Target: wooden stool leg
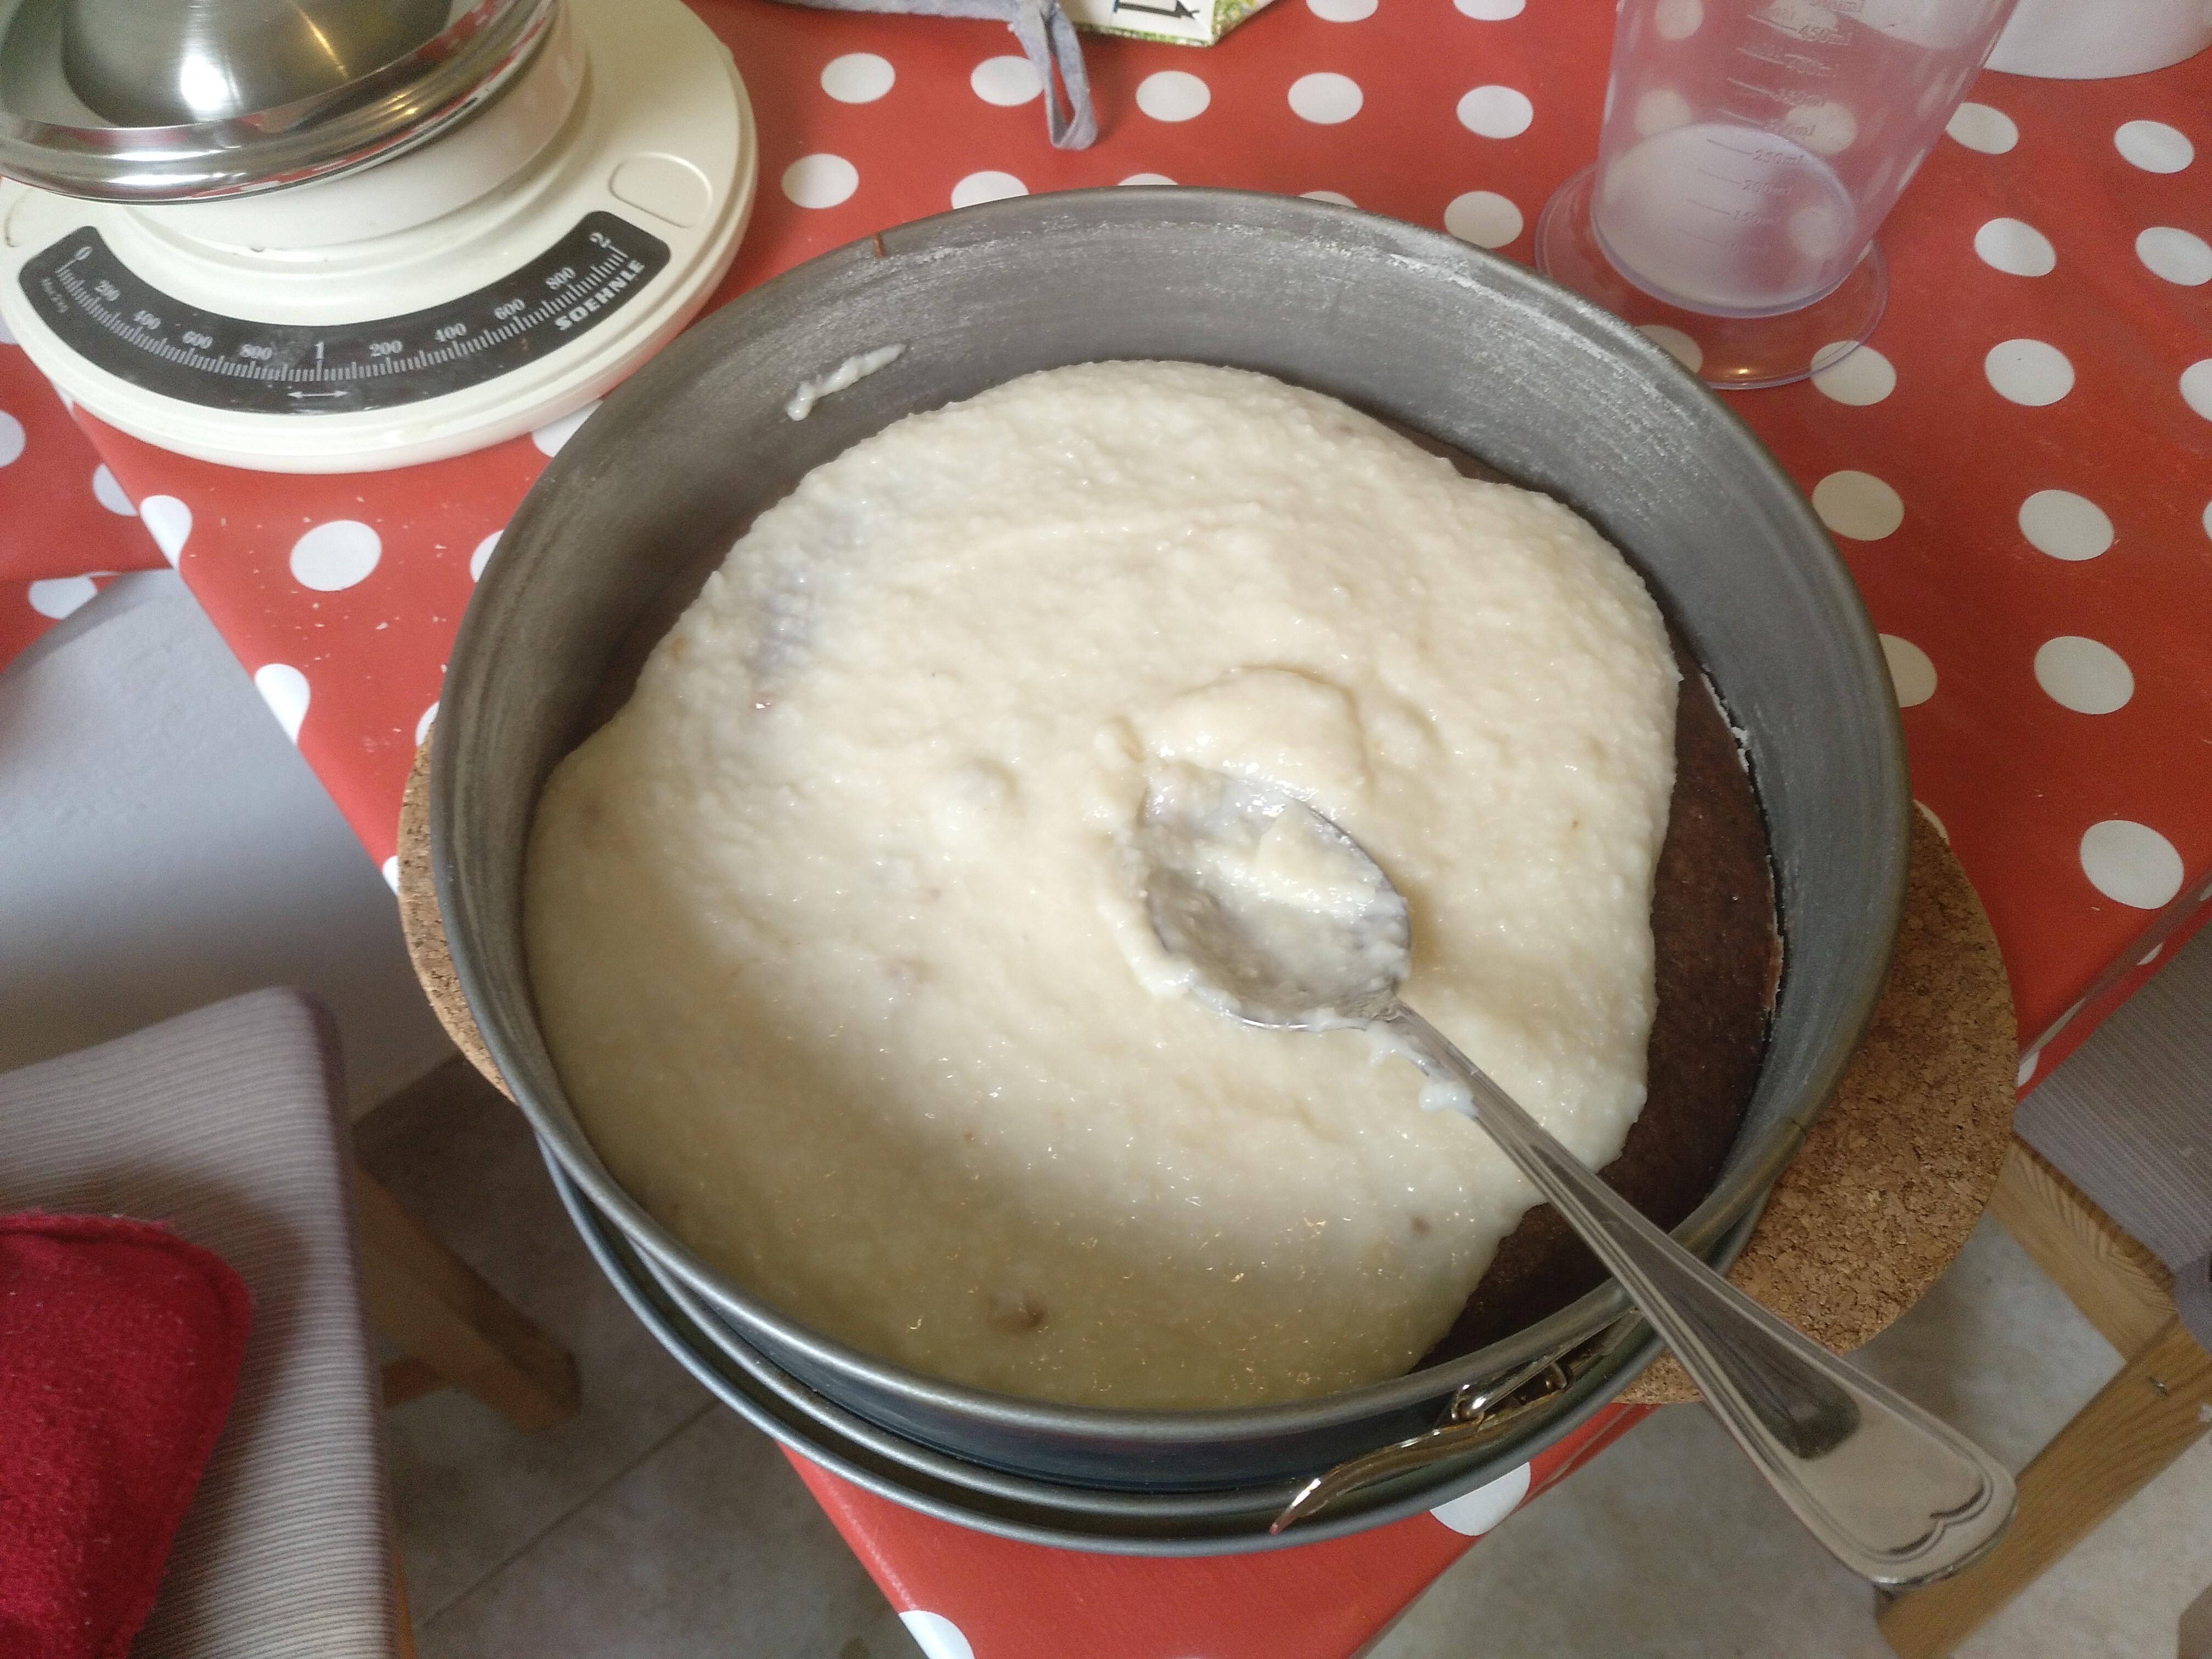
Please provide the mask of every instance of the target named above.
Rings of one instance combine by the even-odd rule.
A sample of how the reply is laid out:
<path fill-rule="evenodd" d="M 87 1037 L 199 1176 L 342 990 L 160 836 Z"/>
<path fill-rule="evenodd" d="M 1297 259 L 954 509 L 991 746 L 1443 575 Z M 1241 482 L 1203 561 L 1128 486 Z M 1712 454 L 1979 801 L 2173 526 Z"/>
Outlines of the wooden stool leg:
<path fill-rule="evenodd" d="M 422 1365 L 469 1392 L 526 1431 L 551 1426 L 574 1414 L 578 1407 L 578 1382 L 573 1358 L 544 1335 L 533 1324 L 403 1208 L 373 1177 L 356 1169 L 356 1200 L 361 1228 L 363 1276 L 370 1310 L 380 1330 Z M 426 1390 L 421 1369 L 401 1361 L 386 1368 L 387 1399 Z"/>
<path fill-rule="evenodd" d="M 1902 1659 L 1933 1659 L 1947 1654 L 2148 1482 L 2207 1431 L 2199 1412 L 2212 1405 L 2212 1358 L 2177 1322 L 2172 1320 L 2061 1431 L 2019 1477 L 2019 1510 L 2010 1530 L 1990 1556 L 1950 1580 L 1897 1597 L 1878 1616 L 1882 1634 Z"/>

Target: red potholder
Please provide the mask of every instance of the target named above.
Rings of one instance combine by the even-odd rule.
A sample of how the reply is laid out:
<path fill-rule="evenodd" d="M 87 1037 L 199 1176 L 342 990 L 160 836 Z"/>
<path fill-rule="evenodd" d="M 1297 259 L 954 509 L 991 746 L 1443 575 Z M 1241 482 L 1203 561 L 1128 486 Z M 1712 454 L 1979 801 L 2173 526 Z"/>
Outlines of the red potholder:
<path fill-rule="evenodd" d="M 13 1659 L 123 1659 L 152 1607 L 167 1554 L 225 1419 L 237 1382 L 251 1318 L 247 1291 L 237 1274 L 217 1256 L 149 1223 L 109 1218 L 31 1214 L 0 1218 L 0 1651 Z"/>

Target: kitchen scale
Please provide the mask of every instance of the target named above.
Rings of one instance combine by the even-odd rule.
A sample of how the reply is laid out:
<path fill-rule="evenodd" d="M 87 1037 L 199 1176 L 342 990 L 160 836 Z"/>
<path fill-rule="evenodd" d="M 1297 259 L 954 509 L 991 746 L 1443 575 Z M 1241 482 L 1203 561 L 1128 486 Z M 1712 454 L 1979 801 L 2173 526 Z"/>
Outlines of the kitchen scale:
<path fill-rule="evenodd" d="M 694 316 L 727 269 L 751 209 L 758 157 L 749 100 L 729 52 L 679 0 L 0 0 L 0 319 L 58 389 L 98 418 L 160 447 L 231 465 L 295 473 L 377 470 L 453 455 L 526 432 L 585 405 L 632 372 Z"/>

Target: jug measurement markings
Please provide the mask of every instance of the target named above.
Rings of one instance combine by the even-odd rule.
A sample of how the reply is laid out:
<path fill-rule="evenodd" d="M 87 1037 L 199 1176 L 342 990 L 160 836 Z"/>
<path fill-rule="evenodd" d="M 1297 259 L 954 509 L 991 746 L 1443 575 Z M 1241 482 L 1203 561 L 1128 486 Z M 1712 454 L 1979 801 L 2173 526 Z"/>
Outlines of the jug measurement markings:
<path fill-rule="evenodd" d="M 1752 20 L 1788 38 L 1814 45 L 1847 46 L 1853 37 L 1846 28 L 1809 22 L 1793 25 L 1761 14 L 1755 14 Z"/>
<path fill-rule="evenodd" d="M 1788 75 L 1822 79 L 1834 76 L 1836 67 L 1826 59 L 1790 51 L 1746 45 L 1738 48 L 1738 55 Z M 1799 100 L 1807 96 L 1820 96 L 1820 93 L 1802 88 L 1789 89 Z M 1773 97 L 1783 94 L 1775 88 L 1761 87 L 1760 90 Z"/>

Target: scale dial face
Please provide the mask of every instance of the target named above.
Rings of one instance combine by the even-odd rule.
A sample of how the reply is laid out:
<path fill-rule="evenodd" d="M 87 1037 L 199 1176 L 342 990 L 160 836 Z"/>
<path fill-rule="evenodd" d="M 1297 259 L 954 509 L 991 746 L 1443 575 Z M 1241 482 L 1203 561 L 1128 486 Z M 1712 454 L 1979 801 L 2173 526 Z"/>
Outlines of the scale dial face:
<path fill-rule="evenodd" d="M 323 327 L 273 324 L 219 315 L 165 294 L 125 267 L 95 228 L 84 228 L 52 244 L 25 264 L 20 279 L 25 295 L 56 337 L 88 362 L 152 393 L 213 410 L 281 415 L 341 414 L 398 408 L 476 386 L 532 363 L 593 328 L 639 294 L 669 264 L 670 249 L 663 240 L 610 212 L 588 213 L 537 260 L 464 296 L 408 314 Z"/>

